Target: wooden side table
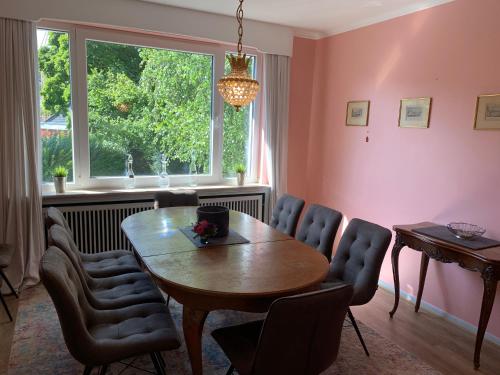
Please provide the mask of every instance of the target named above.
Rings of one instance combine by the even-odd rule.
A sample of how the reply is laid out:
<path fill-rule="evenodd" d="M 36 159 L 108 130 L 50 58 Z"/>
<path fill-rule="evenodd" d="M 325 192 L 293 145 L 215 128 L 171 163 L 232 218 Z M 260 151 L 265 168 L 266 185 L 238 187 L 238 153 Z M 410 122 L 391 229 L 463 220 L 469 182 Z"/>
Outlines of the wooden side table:
<path fill-rule="evenodd" d="M 429 260 L 433 259 L 445 263 L 457 263 L 462 268 L 480 273 L 483 280 L 484 289 L 474 353 L 474 368 L 480 368 L 480 353 L 482 344 L 495 298 L 497 283 L 500 278 L 500 246 L 479 250 L 473 250 L 448 242 L 414 232 L 415 229 L 439 225 L 429 222 L 410 225 L 397 225 L 392 228 L 397 233 L 391 256 L 394 280 L 395 294 L 394 306 L 389 316 L 393 317 L 398 307 L 400 294 L 399 275 L 399 255 L 403 247 L 407 246 L 412 249 L 421 252 L 420 279 L 415 308 L 415 312 L 419 311 Z"/>

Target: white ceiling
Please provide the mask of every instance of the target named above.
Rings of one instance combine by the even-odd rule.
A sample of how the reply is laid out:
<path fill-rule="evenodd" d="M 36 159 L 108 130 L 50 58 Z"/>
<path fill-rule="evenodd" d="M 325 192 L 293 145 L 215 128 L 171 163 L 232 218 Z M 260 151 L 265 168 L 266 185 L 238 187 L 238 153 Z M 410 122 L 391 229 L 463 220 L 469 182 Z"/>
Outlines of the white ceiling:
<path fill-rule="evenodd" d="M 245 19 L 250 19 L 288 26 L 293 28 L 297 34 L 314 38 L 318 38 L 358 28 L 449 2 L 454 0 L 246 0 L 243 5 Z M 207 12 L 234 16 L 238 4 L 238 0 L 141 0 L 157 3 Z"/>

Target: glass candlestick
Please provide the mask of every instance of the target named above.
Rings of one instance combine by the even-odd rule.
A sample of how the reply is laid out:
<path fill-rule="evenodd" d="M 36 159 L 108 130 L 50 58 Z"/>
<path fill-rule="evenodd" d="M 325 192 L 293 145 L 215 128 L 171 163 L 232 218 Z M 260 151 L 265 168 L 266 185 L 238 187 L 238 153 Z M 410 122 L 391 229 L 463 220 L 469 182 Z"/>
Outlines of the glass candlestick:
<path fill-rule="evenodd" d="M 196 180 L 197 170 L 195 160 L 196 160 L 195 156 L 193 153 L 189 166 L 189 186 L 193 187 L 198 185 L 197 184 Z"/>
<path fill-rule="evenodd" d="M 159 187 L 169 187 L 170 183 L 169 178 L 169 176 L 166 169 L 167 163 L 166 158 L 164 154 L 162 154 L 161 157 L 161 170 L 159 176 Z"/>
<path fill-rule="evenodd" d="M 135 188 L 135 176 L 133 170 L 133 159 L 131 154 L 129 154 L 127 158 L 127 176 L 126 182 L 125 184 L 127 189 L 131 189 Z"/>

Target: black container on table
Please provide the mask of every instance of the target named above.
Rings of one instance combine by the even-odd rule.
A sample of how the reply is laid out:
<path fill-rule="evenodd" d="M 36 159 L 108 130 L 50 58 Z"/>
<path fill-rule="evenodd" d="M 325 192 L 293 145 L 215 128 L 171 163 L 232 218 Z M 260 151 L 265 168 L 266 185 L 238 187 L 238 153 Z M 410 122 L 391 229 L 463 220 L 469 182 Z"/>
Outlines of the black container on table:
<path fill-rule="evenodd" d="M 227 207 L 219 206 L 205 206 L 197 208 L 197 216 L 198 222 L 205 220 L 210 223 L 215 224 L 217 228 L 217 234 L 213 237 L 224 237 L 228 235 L 229 231 L 229 210 Z"/>

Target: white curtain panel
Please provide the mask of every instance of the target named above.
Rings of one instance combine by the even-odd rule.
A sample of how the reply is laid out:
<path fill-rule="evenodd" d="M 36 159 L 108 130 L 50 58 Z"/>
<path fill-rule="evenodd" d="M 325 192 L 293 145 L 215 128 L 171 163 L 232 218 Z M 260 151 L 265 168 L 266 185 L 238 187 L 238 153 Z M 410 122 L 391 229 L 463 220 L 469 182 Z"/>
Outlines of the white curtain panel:
<path fill-rule="evenodd" d="M 44 246 L 42 207 L 39 178 L 39 131 L 38 127 L 36 35 L 34 25 L 30 22 L 0 18 L 0 199 L 0 243 L 12 244 L 15 248 L 14 255 L 6 274 L 16 289 L 35 284 L 39 281 L 38 267 Z"/>
<path fill-rule="evenodd" d="M 277 198 L 286 192 L 287 168 L 288 121 L 289 99 L 289 90 L 290 58 L 286 56 L 266 54 L 264 63 L 265 67 L 264 88 L 265 120 L 266 167 L 268 179 L 271 186 L 271 190 L 270 209 L 274 208 Z"/>

